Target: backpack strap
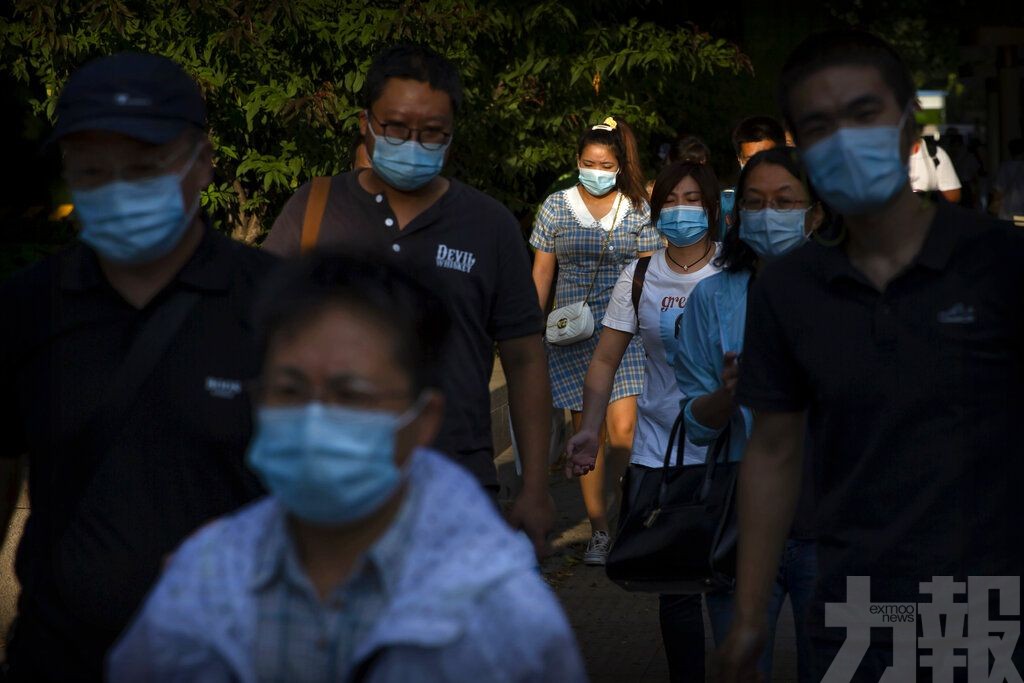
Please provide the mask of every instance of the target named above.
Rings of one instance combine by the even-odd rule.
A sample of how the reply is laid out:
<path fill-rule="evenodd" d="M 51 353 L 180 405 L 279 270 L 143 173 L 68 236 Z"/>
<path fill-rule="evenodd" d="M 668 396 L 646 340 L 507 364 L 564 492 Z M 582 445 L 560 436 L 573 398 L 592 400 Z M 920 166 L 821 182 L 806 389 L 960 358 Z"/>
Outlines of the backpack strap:
<path fill-rule="evenodd" d="M 646 274 L 650 264 L 651 258 L 650 256 L 638 258 L 633 275 L 632 282 L 632 301 L 635 315 L 639 321 L 639 305 Z"/>
<path fill-rule="evenodd" d="M 301 230 L 300 247 L 302 253 L 308 252 L 316 246 L 330 190 L 331 178 L 327 177 L 313 177 L 311 184 L 310 191 L 308 196 Z"/>

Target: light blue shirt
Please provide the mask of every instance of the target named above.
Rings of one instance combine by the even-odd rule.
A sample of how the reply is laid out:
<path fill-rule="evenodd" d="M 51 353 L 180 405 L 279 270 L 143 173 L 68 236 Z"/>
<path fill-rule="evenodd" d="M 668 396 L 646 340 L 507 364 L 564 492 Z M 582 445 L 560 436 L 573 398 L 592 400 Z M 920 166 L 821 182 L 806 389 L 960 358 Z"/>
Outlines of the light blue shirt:
<path fill-rule="evenodd" d="M 364 639 L 385 610 L 389 596 L 394 594 L 399 578 L 396 574 L 411 528 L 411 507 L 407 499 L 401 506 L 394 522 L 358 563 L 350 578 L 322 601 L 300 563 L 293 539 L 287 528 L 287 517 L 279 508 L 268 519 L 268 530 L 257 542 L 257 555 L 252 587 L 257 604 L 256 667 L 260 681 L 285 683 L 306 679 L 330 681 L 343 679 L 351 666 L 356 644 Z"/>
<path fill-rule="evenodd" d="M 282 675 L 297 683 L 347 681 L 358 671 L 360 682 L 411 681 L 463 682 L 494 681 L 554 683 L 587 681 L 575 638 L 557 601 L 538 573 L 532 547 L 523 535 L 511 531 L 468 473 L 439 453 L 420 449 L 409 462 L 407 498 L 399 518 L 369 553 L 353 579 L 368 591 L 349 623 L 318 628 L 307 605 L 290 602 L 292 583 L 309 583 L 298 565 L 287 568 L 293 554 L 285 540 L 284 514 L 274 498 L 266 498 L 203 528 L 181 546 L 132 625 L 111 652 L 107 673 L 112 683 L 189 681 L 254 683 Z M 270 603 L 261 599 L 266 591 L 288 596 L 278 614 L 268 611 Z M 347 611 L 344 604 L 319 608 L 322 615 L 335 618 Z M 339 597 L 351 597 L 352 583 L 341 587 Z M 301 627 L 286 623 L 293 615 L 301 619 Z M 293 594 L 310 597 L 311 585 Z M 315 638 L 327 634 L 322 651 Z"/>
<path fill-rule="evenodd" d="M 746 271 L 733 273 L 723 271 L 701 281 L 695 288 L 681 318 L 678 339 L 678 348 L 673 361 L 677 383 L 683 395 L 689 397 L 681 402 L 687 435 L 696 445 L 712 444 L 724 430 L 712 428 L 699 422 L 692 413 L 693 399 L 712 393 L 720 387 L 726 352 L 741 353 L 745 328 L 747 295 L 750 273 Z M 742 407 L 733 414 L 730 423 L 729 460 L 740 461 L 748 439 L 753 421 L 753 414 L 748 408 Z"/>

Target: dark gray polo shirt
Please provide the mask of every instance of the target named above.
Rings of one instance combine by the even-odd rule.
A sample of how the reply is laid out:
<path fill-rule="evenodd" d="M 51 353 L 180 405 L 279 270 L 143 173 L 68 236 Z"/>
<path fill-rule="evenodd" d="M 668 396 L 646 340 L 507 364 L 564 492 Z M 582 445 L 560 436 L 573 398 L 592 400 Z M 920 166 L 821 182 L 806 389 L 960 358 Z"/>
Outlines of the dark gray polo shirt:
<path fill-rule="evenodd" d="M 445 420 L 435 446 L 469 469 L 484 486 L 497 486 L 491 430 L 489 383 L 495 355 L 495 342 L 541 334 L 543 321 L 531 275 L 529 255 L 518 224 L 506 207 L 487 195 L 451 178 L 448 192 L 400 231 L 384 194 L 370 194 L 359 185 L 357 171 L 334 176 L 317 244 L 320 248 L 377 252 L 400 261 L 439 289 L 449 305 L 454 322 L 442 366 L 442 387 L 447 401 Z M 308 183 L 297 191 L 274 224 L 263 248 L 283 256 L 299 254 L 301 230 L 309 189 Z"/>
<path fill-rule="evenodd" d="M 1024 417 L 1024 231 L 950 204 L 940 203 L 921 252 L 881 293 L 852 265 L 842 249 L 812 242 L 769 265 L 755 283 L 750 296 L 738 391 L 739 402 L 757 411 L 808 411 L 814 449 L 819 529 L 819 601 L 841 601 L 846 593 L 846 576 L 870 576 L 874 601 L 919 602 L 918 582 L 936 576 L 1021 575 L 1024 565 L 1024 451 L 1020 426 Z"/>

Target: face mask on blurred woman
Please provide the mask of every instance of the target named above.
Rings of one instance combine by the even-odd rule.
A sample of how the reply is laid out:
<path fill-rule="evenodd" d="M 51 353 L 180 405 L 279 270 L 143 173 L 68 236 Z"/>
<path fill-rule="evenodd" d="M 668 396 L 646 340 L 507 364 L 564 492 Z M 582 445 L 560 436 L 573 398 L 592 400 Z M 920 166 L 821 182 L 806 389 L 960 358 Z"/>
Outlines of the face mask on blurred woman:
<path fill-rule="evenodd" d="M 755 211 L 740 210 L 739 236 L 760 258 L 768 258 L 780 256 L 798 246 L 807 239 L 808 235 L 805 231 L 806 216 L 813 206 L 805 209 L 780 210 L 772 208 L 766 208 Z"/>

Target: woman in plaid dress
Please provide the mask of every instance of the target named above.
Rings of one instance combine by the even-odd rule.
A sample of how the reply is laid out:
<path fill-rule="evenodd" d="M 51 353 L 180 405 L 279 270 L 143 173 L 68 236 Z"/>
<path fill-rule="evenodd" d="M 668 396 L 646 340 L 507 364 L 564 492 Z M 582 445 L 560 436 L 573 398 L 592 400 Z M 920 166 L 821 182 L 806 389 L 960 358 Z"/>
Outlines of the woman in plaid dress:
<path fill-rule="evenodd" d="M 576 186 L 550 195 L 538 211 L 529 243 L 536 249 L 533 276 L 542 308 L 547 306 L 556 264 L 558 268 L 554 308 L 587 300 L 596 323 L 593 337 L 569 346 L 547 345 L 554 407 L 572 410 L 574 429 L 578 429 L 583 406 L 582 391 L 587 369 L 601 333 L 601 322 L 613 288 L 623 268 L 639 256 L 649 254 L 661 246 L 661 239 L 652 225 L 634 137 L 625 122 L 610 117 L 584 133 L 576 147 L 580 181 Z M 607 434 L 612 461 L 617 469 L 628 461 L 636 419 L 636 397 L 643 390 L 644 360 L 642 343 L 638 335 L 630 345 L 617 372 L 602 434 Z M 583 561 L 589 564 L 604 564 L 610 542 L 605 495 L 604 448 L 599 452 L 593 476 L 579 479 L 593 534 Z M 591 280 L 595 283 L 587 298 Z"/>

